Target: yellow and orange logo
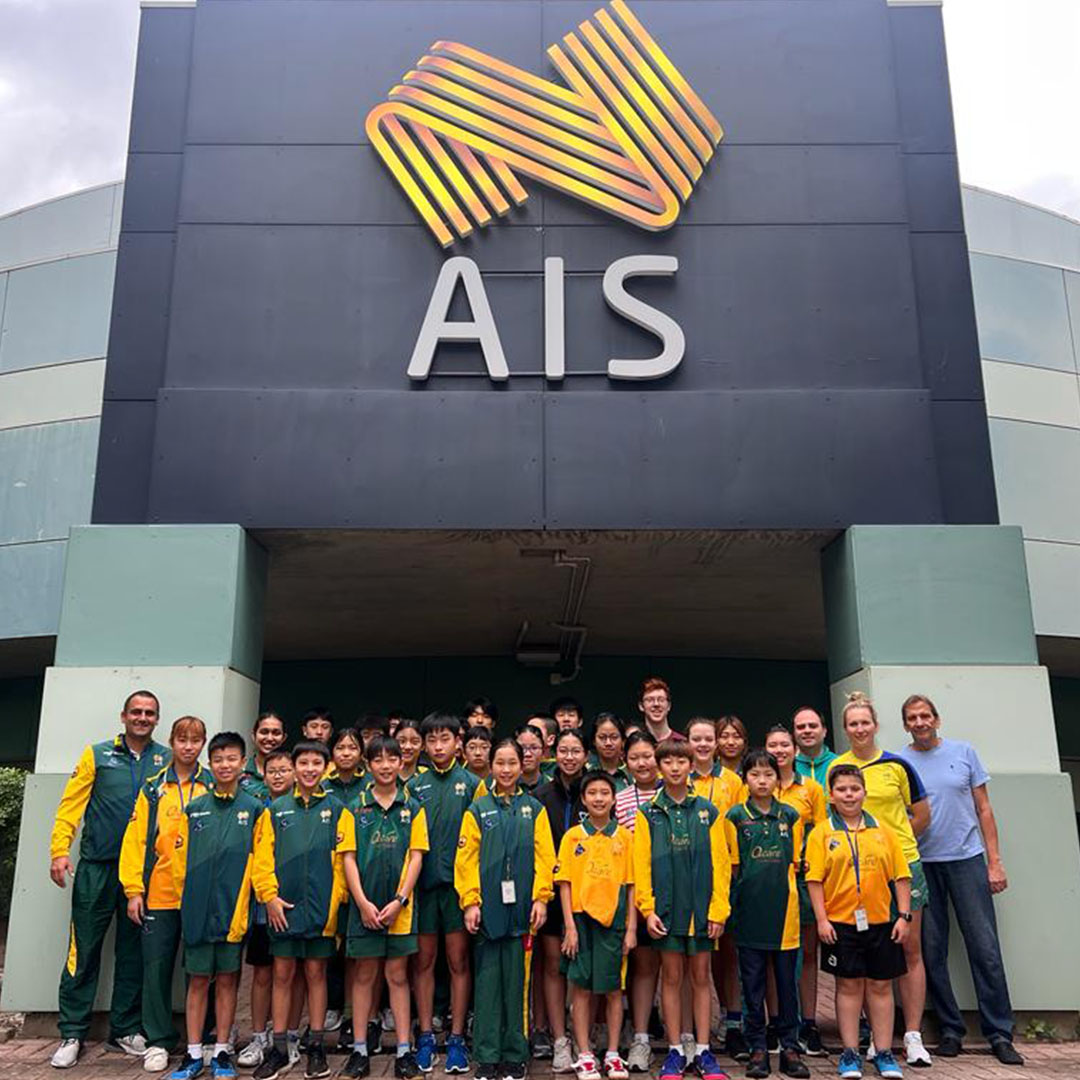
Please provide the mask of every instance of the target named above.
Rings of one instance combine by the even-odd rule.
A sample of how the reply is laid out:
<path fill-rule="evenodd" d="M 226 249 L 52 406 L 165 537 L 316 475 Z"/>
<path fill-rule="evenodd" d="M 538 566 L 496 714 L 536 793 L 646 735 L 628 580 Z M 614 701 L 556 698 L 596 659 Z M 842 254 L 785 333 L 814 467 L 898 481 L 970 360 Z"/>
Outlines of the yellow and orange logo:
<path fill-rule="evenodd" d="M 529 177 L 647 230 L 670 228 L 724 133 L 705 104 L 623 0 L 614 1 L 546 51 L 564 82 L 551 82 L 463 44 L 439 40 L 365 120 L 368 137 L 393 176 L 444 248 L 492 220 L 529 197 L 518 176 Z"/>

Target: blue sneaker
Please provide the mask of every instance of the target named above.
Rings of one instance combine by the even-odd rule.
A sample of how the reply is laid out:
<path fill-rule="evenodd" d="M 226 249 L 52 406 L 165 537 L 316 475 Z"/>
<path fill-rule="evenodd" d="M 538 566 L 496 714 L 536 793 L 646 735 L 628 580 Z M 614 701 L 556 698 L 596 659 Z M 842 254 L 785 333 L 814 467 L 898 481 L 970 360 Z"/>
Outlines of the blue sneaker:
<path fill-rule="evenodd" d="M 902 1080 L 903 1075 L 902 1070 L 890 1050 L 882 1050 L 873 1058 L 873 1063 L 880 1077 L 895 1080 Z"/>
<path fill-rule="evenodd" d="M 237 1074 L 228 1052 L 222 1051 L 211 1060 L 211 1075 L 218 1080 L 235 1080 Z"/>
<path fill-rule="evenodd" d="M 731 1080 L 720 1066 L 711 1050 L 707 1049 L 703 1052 L 695 1056 L 693 1063 L 693 1069 L 702 1080 Z"/>
<path fill-rule="evenodd" d="M 848 1080 L 858 1080 L 862 1077 L 861 1060 L 858 1052 L 851 1048 L 844 1048 L 839 1061 L 837 1071 L 839 1076 Z"/>
<path fill-rule="evenodd" d="M 204 1064 L 201 1058 L 196 1059 L 186 1055 L 185 1056 L 178 1068 L 170 1074 L 170 1080 L 192 1080 L 204 1071 Z"/>
<path fill-rule="evenodd" d="M 431 1073 L 437 1060 L 437 1048 L 433 1031 L 420 1033 L 417 1043 L 415 1057 L 418 1068 L 424 1073 Z"/>
<path fill-rule="evenodd" d="M 659 1080 L 683 1080 L 687 1067 L 687 1060 L 679 1050 L 670 1048 L 659 1073 Z"/>
<path fill-rule="evenodd" d="M 463 1074 L 471 1070 L 464 1035 L 449 1035 L 446 1044 L 446 1053 L 444 1071 L 448 1074 L 458 1073 Z"/>

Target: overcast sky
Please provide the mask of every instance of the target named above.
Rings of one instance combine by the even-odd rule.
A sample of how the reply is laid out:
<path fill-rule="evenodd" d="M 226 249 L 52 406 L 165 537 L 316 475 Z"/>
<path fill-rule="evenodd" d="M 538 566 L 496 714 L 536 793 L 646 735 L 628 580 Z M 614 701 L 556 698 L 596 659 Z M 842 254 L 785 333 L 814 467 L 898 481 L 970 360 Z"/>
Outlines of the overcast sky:
<path fill-rule="evenodd" d="M 0 214 L 83 187 L 117 179 L 123 173 L 139 12 L 138 0 L 0 0 Z M 962 180 L 1013 195 L 1080 217 L 1080 139 L 1076 117 L 1080 93 L 1080 0 L 946 0 L 944 9 Z"/>

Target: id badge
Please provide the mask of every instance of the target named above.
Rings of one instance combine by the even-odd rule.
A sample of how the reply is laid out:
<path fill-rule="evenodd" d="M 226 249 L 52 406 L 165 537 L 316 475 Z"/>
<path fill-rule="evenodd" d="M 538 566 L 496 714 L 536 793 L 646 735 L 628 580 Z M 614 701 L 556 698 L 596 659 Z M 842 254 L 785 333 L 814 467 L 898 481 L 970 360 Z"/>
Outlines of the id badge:
<path fill-rule="evenodd" d="M 869 923 L 866 910 L 862 908 L 859 908 L 854 911 L 855 921 L 855 927 L 858 932 L 864 932 L 869 930 Z"/>
<path fill-rule="evenodd" d="M 512 880 L 504 880 L 501 882 L 502 900 L 504 904 L 516 904 L 516 883 Z M 864 914 L 864 922 L 865 920 L 865 912 Z"/>

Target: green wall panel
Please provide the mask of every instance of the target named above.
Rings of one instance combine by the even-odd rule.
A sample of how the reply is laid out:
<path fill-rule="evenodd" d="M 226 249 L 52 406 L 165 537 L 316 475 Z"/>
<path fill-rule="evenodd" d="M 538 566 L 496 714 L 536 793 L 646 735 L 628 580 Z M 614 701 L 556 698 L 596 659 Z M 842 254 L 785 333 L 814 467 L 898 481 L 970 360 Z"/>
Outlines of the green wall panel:
<path fill-rule="evenodd" d="M 218 526 L 89 526 L 73 529 L 69 543 L 56 658 L 56 666 L 169 665 L 229 666 L 257 680 L 261 663 L 266 553 L 237 526 Z"/>
<path fill-rule="evenodd" d="M 1021 529 L 1002 526 L 854 526 L 832 543 L 822 555 L 830 674 L 835 681 L 868 664 L 904 665 L 1037 664 L 1037 657 Z"/>

